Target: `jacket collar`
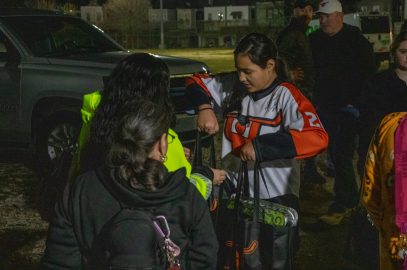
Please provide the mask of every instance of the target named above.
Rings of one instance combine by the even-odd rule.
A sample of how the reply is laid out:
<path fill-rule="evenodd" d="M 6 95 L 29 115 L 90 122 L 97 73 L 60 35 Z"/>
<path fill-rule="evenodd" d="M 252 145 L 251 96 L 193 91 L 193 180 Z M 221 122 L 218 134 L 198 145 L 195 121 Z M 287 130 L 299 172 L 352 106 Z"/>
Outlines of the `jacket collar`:
<path fill-rule="evenodd" d="M 115 174 L 114 170 L 106 166 L 96 169 L 96 173 L 99 179 L 104 185 L 106 188 L 117 200 L 125 205 L 132 206 L 147 207 L 151 207 L 166 203 L 174 200 L 185 195 L 188 190 L 190 184 L 186 177 L 186 172 L 184 167 L 174 172 L 168 173 L 166 175 L 165 184 L 155 191 L 137 190 L 132 188 L 128 185 L 119 180 Z"/>
<path fill-rule="evenodd" d="M 281 80 L 277 77 L 270 86 L 265 89 L 252 93 L 249 94 L 252 98 L 255 101 L 259 100 L 270 94 L 275 88 L 283 82 L 282 80 Z"/>

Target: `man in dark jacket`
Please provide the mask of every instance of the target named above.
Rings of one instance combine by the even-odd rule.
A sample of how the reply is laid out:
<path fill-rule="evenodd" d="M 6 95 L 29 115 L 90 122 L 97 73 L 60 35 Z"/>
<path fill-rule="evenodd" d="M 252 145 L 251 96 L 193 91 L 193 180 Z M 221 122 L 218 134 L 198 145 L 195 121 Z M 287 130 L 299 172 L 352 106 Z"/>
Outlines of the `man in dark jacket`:
<path fill-rule="evenodd" d="M 308 39 L 305 33 L 309 24 L 312 19 L 313 12 L 313 8 L 309 0 L 297 0 L 294 5 L 293 16 L 289 25 L 280 32 L 276 41 L 279 53 L 282 58 L 286 63 L 290 72 L 291 78 L 301 91 L 309 98 L 311 98 L 311 94 L 314 86 L 314 72 L 312 55 Z"/>
<path fill-rule="evenodd" d="M 280 55 L 287 65 L 290 72 L 291 78 L 301 91 L 304 94 L 310 99 L 311 99 L 315 81 L 315 76 L 313 59 L 309 42 L 306 32 L 313 15 L 313 7 L 310 1 L 306 0 L 297 0 L 294 4 L 293 17 L 288 26 L 283 29 L 279 34 L 276 42 L 278 49 Z M 325 178 L 318 173 L 313 157 L 305 162 L 302 180 L 301 191 L 301 195 L 314 194 L 313 190 L 320 192 L 319 185 L 325 183 Z"/>
<path fill-rule="evenodd" d="M 335 179 L 334 184 L 335 199 L 329 209 L 328 213 L 320 217 L 321 221 L 331 225 L 339 224 L 342 220 L 357 203 L 359 198 L 355 172 L 353 164 L 353 158 L 356 146 L 357 126 L 357 120 L 359 116 L 359 104 L 360 92 L 364 83 L 368 76 L 374 73 L 376 69 L 372 46 L 357 27 L 351 26 L 344 23 L 341 3 L 337 0 L 324 0 L 320 2 L 318 11 L 316 12 L 319 17 L 320 29 L 310 35 L 310 43 L 315 65 L 316 77 L 313 101 L 317 108 L 320 117 L 329 135 L 329 147 L 328 152 L 335 166 L 334 175 Z"/>

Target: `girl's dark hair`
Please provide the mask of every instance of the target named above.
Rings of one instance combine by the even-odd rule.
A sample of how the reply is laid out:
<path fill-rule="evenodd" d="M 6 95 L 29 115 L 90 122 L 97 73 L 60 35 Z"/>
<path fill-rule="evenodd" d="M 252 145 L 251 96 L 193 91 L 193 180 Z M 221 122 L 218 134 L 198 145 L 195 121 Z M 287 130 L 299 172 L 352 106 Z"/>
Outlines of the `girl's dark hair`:
<path fill-rule="evenodd" d="M 128 101 L 132 99 L 143 99 L 151 101 L 167 109 L 171 109 L 171 105 L 169 97 L 169 70 L 166 64 L 160 59 L 150 54 L 144 53 L 135 53 L 121 60 L 113 70 L 107 79 L 104 88 L 102 100 L 96 111 L 92 122 L 90 139 L 94 144 L 109 145 L 112 139 L 112 131 L 117 120 L 117 115 L 120 108 Z"/>
<path fill-rule="evenodd" d="M 154 145 L 160 138 L 169 129 L 173 113 L 161 106 L 148 100 L 137 99 L 127 103 L 120 111 L 118 115 L 118 123 L 116 128 L 113 132 L 113 136 L 112 145 L 108 148 L 106 162 L 108 166 L 112 167 L 120 180 L 124 181 L 134 188 L 139 189 L 154 190 L 164 183 L 165 168 L 162 162 L 149 158 L 148 156 Z"/>
<path fill-rule="evenodd" d="M 235 62 L 238 55 L 241 54 L 247 55 L 252 62 L 262 68 L 266 68 L 268 60 L 273 59 L 275 60 L 276 72 L 280 80 L 288 81 L 288 71 L 287 73 L 285 62 L 278 57 L 277 47 L 273 41 L 265 35 L 257 33 L 251 33 L 241 38 L 234 51 Z M 236 79 L 233 91 L 229 98 L 225 99 L 223 104 L 224 110 L 224 115 L 235 110 L 240 111 L 241 107 L 241 101 L 248 92 L 238 79 L 238 74 L 236 74 Z"/>
<path fill-rule="evenodd" d="M 390 51 L 393 57 L 394 55 L 395 57 L 396 52 L 400 45 L 403 41 L 407 41 L 407 30 L 400 32 L 395 38 L 392 43 L 390 47 Z"/>
<path fill-rule="evenodd" d="M 285 64 L 278 56 L 278 52 L 277 47 L 273 41 L 269 38 L 263 34 L 255 33 L 249 33 L 240 40 L 236 47 L 234 51 L 234 55 L 235 59 L 239 54 L 243 54 L 248 56 L 252 62 L 264 69 L 267 65 L 268 60 L 274 59 L 276 63 L 276 72 L 280 79 L 284 80 L 288 80 L 288 75 Z"/>

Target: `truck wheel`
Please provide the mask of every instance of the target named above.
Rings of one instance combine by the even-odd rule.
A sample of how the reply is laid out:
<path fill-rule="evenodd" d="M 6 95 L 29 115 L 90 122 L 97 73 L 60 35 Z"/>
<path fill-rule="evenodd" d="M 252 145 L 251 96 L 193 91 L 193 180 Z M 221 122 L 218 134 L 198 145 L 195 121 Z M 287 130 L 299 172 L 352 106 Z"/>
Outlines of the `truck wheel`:
<path fill-rule="evenodd" d="M 74 152 L 75 152 L 77 145 L 77 138 L 79 133 L 81 122 L 80 116 L 72 113 L 63 113 L 44 120 L 37 130 L 36 145 L 36 153 L 38 160 L 40 174 L 45 177 L 52 176 L 58 176 L 65 167 L 69 166 Z"/>
<path fill-rule="evenodd" d="M 68 179 L 68 174 L 74 151 L 76 150 L 77 140 L 81 122 L 80 117 L 70 113 L 64 113 L 51 118 L 45 119 L 37 130 L 35 143 L 38 171 L 40 179 L 38 192 L 39 191 L 37 200 L 38 210 L 43 219 L 49 221 L 52 215 L 55 203 L 57 199 L 62 193 Z"/>

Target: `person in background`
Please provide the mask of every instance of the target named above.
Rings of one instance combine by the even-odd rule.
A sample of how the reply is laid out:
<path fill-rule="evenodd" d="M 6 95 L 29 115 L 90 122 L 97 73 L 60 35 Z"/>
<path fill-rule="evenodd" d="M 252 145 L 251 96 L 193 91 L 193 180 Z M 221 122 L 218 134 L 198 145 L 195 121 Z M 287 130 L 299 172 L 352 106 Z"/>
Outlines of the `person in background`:
<path fill-rule="evenodd" d="M 298 0 L 294 2 L 293 17 L 288 26 L 283 29 L 279 34 L 276 42 L 279 52 L 279 56 L 287 63 L 290 74 L 290 78 L 294 83 L 308 99 L 312 100 L 312 93 L 314 88 L 315 76 L 313 58 L 308 38 L 306 34 L 307 28 L 312 18 L 314 9 L 311 2 L 307 0 Z M 304 195 L 309 191 L 311 195 L 314 189 L 319 192 L 318 186 L 326 182 L 325 178 L 318 172 L 312 157 L 310 161 L 305 161 L 304 171 L 302 177 L 302 183 L 301 190 Z"/>
<path fill-rule="evenodd" d="M 293 17 L 288 26 L 283 29 L 279 34 L 276 40 L 276 44 L 279 51 L 279 55 L 285 62 L 290 73 L 290 78 L 308 99 L 311 99 L 312 93 L 314 86 L 314 71 L 312 54 L 308 39 L 305 33 L 313 15 L 313 8 L 311 2 L 307 0 L 298 0 L 294 2 Z"/>
<path fill-rule="evenodd" d="M 84 97 L 84 105 L 81 111 L 84 120 L 79 139 L 79 149 L 75 155 L 71 170 L 71 176 L 75 176 L 81 173 L 97 167 L 101 164 L 105 155 L 106 147 L 110 145 L 113 135 L 112 131 L 117 123 L 117 113 L 124 103 L 134 98 L 141 98 L 155 102 L 159 105 L 171 108 L 172 106 L 168 93 L 169 83 L 169 70 L 165 63 L 160 59 L 151 54 L 143 53 L 136 53 L 128 56 L 119 62 L 105 82 L 105 88 L 103 93 L 98 92 L 92 93 Z M 182 167 L 186 168 L 187 175 L 205 198 L 208 198 L 212 189 L 212 179 L 214 184 L 219 184 L 226 178 L 226 171 L 212 168 L 209 180 L 198 173 L 194 173 L 194 171 L 184 154 L 184 150 L 177 134 L 171 128 L 168 133 L 172 142 L 169 146 L 168 158 L 165 160 L 164 164 L 169 171 L 174 171 Z M 175 123 L 175 116 L 172 123 L 172 128 Z"/>
<path fill-rule="evenodd" d="M 395 193 L 403 191 L 395 189 L 395 162 L 394 158 L 395 146 L 395 133 L 401 121 L 407 116 L 407 112 L 395 112 L 385 116 L 379 124 L 368 148 L 368 157 L 366 160 L 362 182 L 362 201 L 366 208 L 374 225 L 379 230 L 380 260 L 380 270 L 403 270 L 402 259 L 391 258 L 397 253 L 397 248 L 392 246 L 392 238 L 398 238 L 400 234 L 400 229 L 396 224 L 395 197 Z"/>
<path fill-rule="evenodd" d="M 327 213 L 321 216 L 320 220 L 329 225 L 338 225 L 344 217 L 350 214 L 350 209 L 356 206 L 359 197 L 353 160 L 356 147 L 357 131 L 357 123 L 359 116 L 359 109 L 361 89 L 367 78 L 375 72 L 376 68 L 372 46 L 358 28 L 344 23 L 341 3 L 337 0 L 324 0 L 319 3 L 319 8 L 316 13 L 319 18 L 320 28 L 309 36 L 315 68 L 316 77 L 313 98 L 313 102 L 317 109 L 320 118 L 329 135 L 329 142 L 328 155 L 334 164 L 334 199 L 329 208 Z"/>
<path fill-rule="evenodd" d="M 399 33 L 407 31 L 407 20 L 404 20 L 404 21 L 400 28 L 400 32 Z"/>
<path fill-rule="evenodd" d="M 187 180 L 185 167 L 169 173 L 164 164 L 169 144 L 168 133 L 173 117 L 171 107 L 136 98 L 121 106 L 117 113 L 116 124 L 112 127 L 110 145 L 108 145 L 101 166 L 80 175 L 66 187 L 62 199 L 57 203 L 56 214 L 50 223 L 45 252 L 41 262 L 41 269 L 101 269 L 98 264 L 100 259 L 93 256 L 99 247 L 95 244 L 105 225 L 121 211 L 123 205 L 136 209 L 142 208 L 155 216 L 165 216 L 168 222 L 171 240 L 180 247 L 181 252 L 179 256 L 181 269 L 206 269 L 210 270 L 215 268 L 218 245 L 206 202 L 192 184 Z M 115 259 L 110 261 L 112 269 L 139 269 L 138 266 L 145 266 L 145 260 L 149 258 L 140 258 L 140 253 L 130 257 L 132 251 L 140 250 L 147 246 L 154 246 L 153 243 L 130 242 L 120 237 L 113 239 L 114 247 L 108 247 L 117 252 Z M 127 235 L 131 239 L 144 239 L 142 235 Z M 148 265 L 151 270 L 157 265 Z M 130 233 L 138 233 L 127 228 Z M 155 239 L 147 238 L 149 242 Z"/>
<path fill-rule="evenodd" d="M 399 230 L 395 223 L 394 216 L 395 212 L 394 205 L 394 170 L 393 149 L 394 133 L 402 114 L 397 112 L 407 112 L 407 31 L 399 33 L 394 39 L 390 47 L 393 66 L 387 70 L 381 71 L 368 80 L 364 86 L 362 93 L 360 112 L 359 130 L 358 167 L 361 176 L 364 172 L 363 182 L 363 194 L 362 199 L 380 235 L 380 261 L 381 269 L 401 269 L 399 263 L 391 258 L 389 246 L 391 237 L 397 236 Z"/>
<path fill-rule="evenodd" d="M 366 82 L 363 88 L 360 104 L 359 139 L 359 143 L 358 152 L 359 156 L 358 163 L 358 168 L 362 176 L 368 147 L 375 130 L 382 118 L 388 113 L 395 112 L 407 111 L 407 31 L 398 33 L 390 47 L 390 51 L 394 64 L 392 68 L 383 71 L 376 74 Z"/>

